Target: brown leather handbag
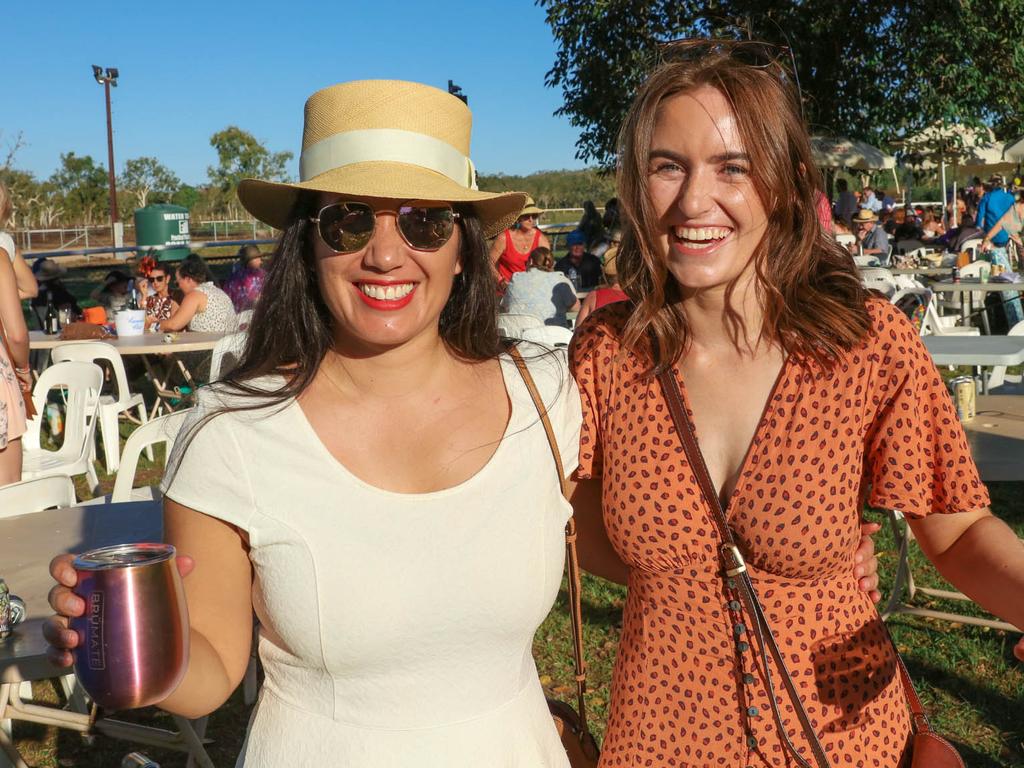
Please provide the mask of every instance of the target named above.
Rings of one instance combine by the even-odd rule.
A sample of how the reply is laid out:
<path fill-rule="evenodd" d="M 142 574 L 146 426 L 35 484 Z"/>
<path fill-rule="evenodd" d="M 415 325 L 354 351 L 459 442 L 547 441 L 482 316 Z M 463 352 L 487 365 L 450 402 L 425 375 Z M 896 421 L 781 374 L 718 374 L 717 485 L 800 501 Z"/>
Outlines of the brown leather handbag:
<path fill-rule="evenodd" d="M 547 698 L 548 705 L 572 768 L 595 768 L 599 758 L 599 749 L 587 723 L 585 696 L 586 690 L 586 667 L 583 651 L 581 596 L 581 574 L 576 547 L 576 530 L 574 517 L 570 517 L 565 528 L 566 560 L 570 615 L 573 635 L 574 660 L 578 710 L 559 700 Z M 509 347 L 508 352 L 515 364 L 530 394 L 544 429 L 553 458 L 563 496 L 566 496 L 565 476 L 553 429 L 545 406 L 523 358 L 515 347 Z"/>
<path fill-rule="evenodd" d="M 810 764 L 789 740 L 778 708 L 768 660 L 770 652 L 811 749 L 817 768 L 829 768 L 829 762 L 803 706 L 760 604 L 740 550 L 730 529 L 719 496 L 716 492 L 686 413 L 682 395 L 671 369 L 659 373 L 658 379 L 667 402 L 676 431 L 708 505 L 720 539 L 720 554 L 728 588 L 734 591 L 755 623 L 751 628 L 757 636 L 762 667 L 765 671 L 770 703 L 786 747 L 801 768 L 811 768 Z M 904 757 L 902 768 L 963 768 L 964 764 L 952 745 L 932 730 L 903 662 L 893 642 L 893 649 L 911 713 L 914 731 L 909 754 Z"/>

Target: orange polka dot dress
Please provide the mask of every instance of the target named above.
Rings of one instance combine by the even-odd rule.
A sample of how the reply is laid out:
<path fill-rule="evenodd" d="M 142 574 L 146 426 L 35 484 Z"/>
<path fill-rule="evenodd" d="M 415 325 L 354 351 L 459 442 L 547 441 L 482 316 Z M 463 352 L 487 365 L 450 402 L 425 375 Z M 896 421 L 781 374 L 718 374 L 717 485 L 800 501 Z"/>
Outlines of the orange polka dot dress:
<path fill-rule="evenodd" d="M 874 331 L 829 371 L 789 356 L 767 404 L 726 512 L 766 614 L 831 765 L 897 768 L 910 735 L 909 717 L 892 650 L 870 598 L 858 589 L 853 572 L 863 501 L 914 517 L 979 509 L 989 503 L 949 397 L 929 355 L 907 319 L 886 302 L 869 301 Z M 601 762 L 603 768 L 614 766 L 791 766 L 767 697 L 766 677 L 748 616 L 731 600 L 720 574 L 715 527 L 677 436 L 657 380 L 643 377 L 644 363 L 618 343 L 630 306 L 618 303 L 598 311 L 577 332 L 571 351 L 573 370 L 584 404 L 578 479 L 602 478 L 604 522 L 611 542 L 631 571 Z M 812 765 L 811 752 L 773 665 L 777 698 L 788 737 Z M 685 397 L 685 380 L 674 370 Z"/>

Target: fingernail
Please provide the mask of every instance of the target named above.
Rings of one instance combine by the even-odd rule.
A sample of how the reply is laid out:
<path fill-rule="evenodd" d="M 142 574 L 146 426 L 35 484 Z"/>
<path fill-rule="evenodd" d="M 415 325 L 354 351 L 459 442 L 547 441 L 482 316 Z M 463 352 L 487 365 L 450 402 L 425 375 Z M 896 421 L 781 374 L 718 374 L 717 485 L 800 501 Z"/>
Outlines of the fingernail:
<path fill-rule="evenodd" d="M 864 556 L 859 553 L 858 552 L 855 556 L 855 563 L 860 563 L 863 561 L 863 557 Z"/>
<path fill-rule="evenodd" d="M 855 577 L 859 577 L 864 575 L 864 571 L 863 567 L 860 566 L 856 566 L 854 572 Z"/>

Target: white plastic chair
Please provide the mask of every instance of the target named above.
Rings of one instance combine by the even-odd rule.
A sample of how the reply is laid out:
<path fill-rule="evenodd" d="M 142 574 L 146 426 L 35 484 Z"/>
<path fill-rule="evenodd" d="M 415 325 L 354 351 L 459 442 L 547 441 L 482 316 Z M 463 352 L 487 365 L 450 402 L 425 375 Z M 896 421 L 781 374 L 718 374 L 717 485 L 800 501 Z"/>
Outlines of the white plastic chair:
<path fill-rule="evenodd" d="M 512 338 L 520 338 L 523 331 L 530 328 L 544 327 L 544 323 L 542 319 L 534 315 L 523 313 L 499 313 L 497 317 L 498 330 L 507 337 Z"/>
<path fill-rule="evenodd" d="M 121 468 L 116 476 L 110 499 L 114 502 L 157 499 L 158 495 L 156 487 L 149 486 L 136 489 L 132 487 L 139 457 L 143 450 L 157 443 L 166 442 L 166 455 L 169 455 L 185 418 L 194 410 L 190 408 L 174 412 L 154 419 L 134 430 L 126 442 L 122 458 Z"/>
<path fill-rule="evenodd" d="M 993 388 L 1002 386 L 1005 382 L 1017 383 L 1021 383 L 1024 378 L 1021 374 L 1006 374 L 1006 366 L 994 366 L 990 374 L 988 381 L 988 388 L 991 392 Z M 1009 331 L 1007 335 L 1012 336 L 1024 336 L 1024 321 L 1016 323 Z"/>
<path fill-rule="evenodd" d="M 67 507 L 74 506 L 76 502 L 74 486 L 69 476 L 54 475 L 18 482 L 0 487 L 0 519 L 44 510 L 55 507 Z"/>
<path fill-rule="evenodd" d="M 120 414 L 131 409 L 137 409 L 140 421 L 144 424 L 148 419 L 145 402 L 142 395 L 131 393 L 121 355 L 115 347 L 103 341 L 78 341 L 59 345 L 52 350 L 52 358 L 54 362 L 73 360 L 91 362 L 103 360 L 109 363 L 114 374 L 117 392 L 117 396 L 101 395 L 99 408 L 100 432 L 104 448 L 104 464 L 108 473 L 116 472 L 120 462 L 120 436 L 118 420 Z M 148 451 L 147 456 L 152 461 L 152 452 Z"/>
<path fill-rule="evenodd" d="M 247 337 L 247 333 L 245 331 L 226 335 L 217 341 L 212 351 L 209 379 L 214 382 L 231 371 L 237 364 L 244 349 Z"/>
<path fill-rule="evenodd" d="M 979 237 L 968 240 L 963 243 L 961 247 L 961 252 L 966 251 L 970 253 L 972 263 L 978 260 L 978 254 L 984 238 Z"/>
<path fill-rule="evenodd" d="M 850 233 L 838 233 L 834 236 L 837 243 L 845 247 L 855 243 L 856 241 L 856 236 Z"/>
<path fill-rule="evenodd" d="M 38 447 L 40 426 L 48 393 L 52 388 L 66 389 L 65 399 L 67 406 L 64 418 L 64 442 L 58 450 L 51 451 L 25 444 L 23 448 L 22 480 L 54 475 L 73 476 L 85 473 L 94 495 L 98 489 L 98 479 L 91 458 L 99 401 L 99 394 L 103 381 L 103 370 L 93 362 L 67 361 L 52 365 L 41 374 L 33 390 L 33 401 L 38 415 L 29 421 Z"/>
<path fill-rule="evenodd" d="M 247 309 L 237 313 L 237 326 L 240 331 L 246 330 L 251 322 L 254 309 Z"/>
<path fill-rule="evenodd" d="M 540 343 L 555 347 L 565 347 L 571 342 L 573 334 L 571 330 L 562 326 L 546 325 L 528 328 L 522 331 L 518 338 L 523 340 Z"/>
<path fill-rule="evenodd" d="M 865 267 L 860 269 L 860 273 L 863 285 L 870 289 L 877 290 L 885 294 L 887 297 L 891 298 L 898 292 L 898 286 L 895 277 L 888 269 L 880 267 Z"/>

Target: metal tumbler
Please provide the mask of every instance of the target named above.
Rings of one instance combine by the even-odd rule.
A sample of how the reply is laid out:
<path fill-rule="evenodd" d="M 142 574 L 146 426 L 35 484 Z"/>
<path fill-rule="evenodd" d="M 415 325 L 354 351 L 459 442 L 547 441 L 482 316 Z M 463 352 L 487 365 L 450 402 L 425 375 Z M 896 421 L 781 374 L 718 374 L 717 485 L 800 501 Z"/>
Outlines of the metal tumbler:
<path fill-rule="evenodd" d="M 85 613 L 70 622 L 79 639 L 73 655 L 76 675 L 89 696 L 102 707 L 115 710 L 148 706 L 166 698 L 180 682 L 187 668 L 189 633 L 187 609 L 183 587 L 175 561 L 175 548 L 169 545 L 142 543 L 106 547 L 81 554 L 73 561 L 79 581 L 73 591 L 85 601 Z"/>

